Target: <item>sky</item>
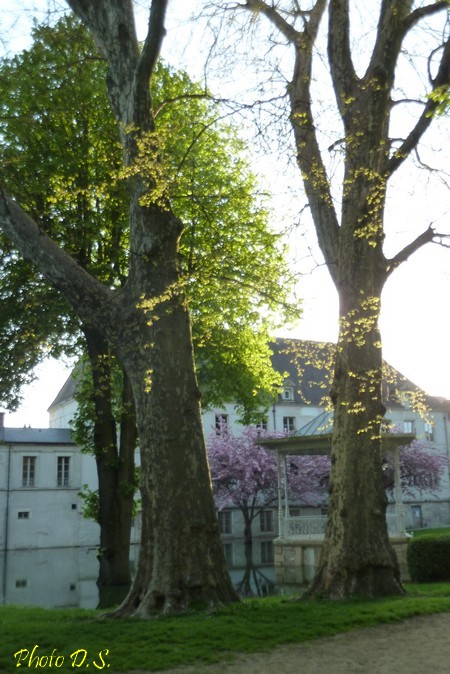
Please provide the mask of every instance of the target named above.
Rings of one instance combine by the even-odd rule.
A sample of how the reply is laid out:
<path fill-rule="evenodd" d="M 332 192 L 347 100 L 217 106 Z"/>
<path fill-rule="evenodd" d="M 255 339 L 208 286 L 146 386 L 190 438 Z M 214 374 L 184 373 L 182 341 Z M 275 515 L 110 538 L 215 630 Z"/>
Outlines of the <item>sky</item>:
<path fill-rule="evenodd" d="M 387 361 L 429 394 L 450 398 L 450 249 L 429 245 L 417 253 L 391 276 L 385 288 L 382 299 L 381 327 L 384 357 Z M 284 172 L 271 151 L 265 154 L 260 151 L 255 159 L 255 168 L 273 192 L 276 217 L 287 227 L 290 219 L 297 223 L 290 236 L 290 254 L 298 275 L 297 295 L 302 299 L 303 315 L 297 325 L 280 329 L 277 335 L 308 339 L 336 341 L 338 322 L 337 294 L 321 259 L 311 226 L 304 214 L 304 198 L 298 188 L 299 176 L 293 171 Z M 389 194 L 386 215 L 386 254 L 393 255 L 431 223 L 440 231 L 450 232 L 450 192 L 444 181 L 437 175 L 424 170 L 412 172 L 401 170 Z M 66 364 L 49 361 L 38 368 L 36 382 L 24 392 L 24 405 L 15 413 L 6 414 L 6 426 L 48 427 L 47 409 L 70 373 L 70 367 Z M 191 35 L 187 20 L 190 9 L 199 4 L 196 0 L 172 0 L 168 17 L 168 32 L 163 48 L 163 56 L 183 67 L 194 77 L 202 77 L 202 63 L 198 41 Z M 3 41 L 3 50 L 17 51 L 28 45 L 31 15 L 42 21 L 47 0 L 10 0 L 0 11 L 0 37 Z M 427 139 L 421 160 L 443 166 L 450 165 L 450 119 L 440 119 Z M 243 72 L 231 69 L 222 73 L 217 83 L 221 93 L 239 92 Z M 146 14 L 139 14 L 138 28 L 146 25 Z M 212 37 L 206 30 L 202 42 L 210 45 Z M 357 0 L 360 6 L 367 8 L 367 4 Z M 214 76 L 209 84 L 214 90 Z M 141 0 L 138 4 L 145 6 L 145 1 Z"/>

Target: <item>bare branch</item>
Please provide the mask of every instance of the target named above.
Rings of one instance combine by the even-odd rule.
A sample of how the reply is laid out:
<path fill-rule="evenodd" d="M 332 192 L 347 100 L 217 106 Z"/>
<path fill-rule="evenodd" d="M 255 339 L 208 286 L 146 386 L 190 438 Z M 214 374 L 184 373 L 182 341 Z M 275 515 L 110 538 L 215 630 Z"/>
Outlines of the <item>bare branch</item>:
<path fill-rule="evenodd" d="M 296 45 L 294 76 L 288 90 L 291 103 L 291 120 L 297 148 L 297 161 L 304 177 L 304 185 L 316 227 L 319 244 L 332 276 L 335 276 L 339 242 L 339 225 L 331 194 L 330 186 L 317 137 L 312 110 L 311 84 L 312 64 L 312 54 L 321 18 L 326 6 L 326 0 L 317 0 L 311 13 L 301 38 Z"/>
<path fill-rule="evenodd" d="M 328 47 L 328 56 L 333 84 L 336 95 L 337 104 L 343 118 L 345 117 L 345 100 L 352 96 L 357 79 L 356 73 L 352 61 L 350 43 L 350 25 L 348 0 L 331 0 L 329 10 Z"/>
<path fill-rule="evenodd" d="M 288 23 L 276 9 L 261 0 L 247 0 L 246 5 L 245 6 L 250 10 L 256 12 L 260 12 L 268 18 L 271 22 L 283 35 L 291 43 L 295 43 L 300 34 L 292 25 Z"/>
<path fill-rule="evenodd" d="M 168 4 L 168 0 L 152 0 L 149 21 L 149 26 L 148 31 L 141 54 L 138 65 L 136 79 L 136 85 L 138 89 L 141 86 L 148 87 L 148 82 L 152 74 L 158 58 L 165 33 L 165 17 Z"/>
<path fill-rule="evenodd" d="M 420 234 L 416 239 L 406 246 L 398 253 L 393 258 L 386 260 L 386 265 L 387 277 L 402 263 L 409 259 L 409 257 L 425 245 L 429 243 L 434 242 L 436 238 L 446 238 L 450 235 L 440 234 L 433 229 L 432 224 L 430 224 L 427 230 Z"/>
<path fill-rule="evenodd" d="M 405 19 L 409 16 L 412 0 L 400 3 L 394 3 L 389 0 L 382 0 L 380 12 L 376 40 L 366 77 L 370 79 L 376 73 L 377 79 L 381 79 L 386 82 L 390 89 L 394 80 L 395 69 L 405 33 L 404 24 Z"/>
<path fill-rule="evenodd" d="M 437 94 L 445 88 L 450 86 L 450 37 L 443 46 L 443 53 L 437 74 L 433 81 L 433 90 L 430 95 L 422 113 L 416 124 L 400 147 L 395 152 L 392 157 L 387 160 L 385 168 L 386 175 L 391 175 L 404 161 L 414 149 L 432 122 L 435 112 L 439 106 L 439 96 L 433 96 L 433 93 Z"/>
<path fill-rule="evenodd" d="M 413 27 L 423 18 L 431 16 L 445 9 L 449 10 L 449 4 L 448 0 L 441 0 L 432 4 L 417 8 L 403 21 L 404 33 L 405 34 Z"/>

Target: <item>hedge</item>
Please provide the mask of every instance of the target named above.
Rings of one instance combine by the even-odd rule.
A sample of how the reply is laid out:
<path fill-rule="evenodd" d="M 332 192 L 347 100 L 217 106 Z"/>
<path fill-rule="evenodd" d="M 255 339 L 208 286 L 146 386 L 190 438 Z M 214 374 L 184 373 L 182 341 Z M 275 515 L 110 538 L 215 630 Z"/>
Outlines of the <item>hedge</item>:
<path fill-rule="evenodd" d="M 423 582 L 450 581 L 450 536 L 432 538 L 421 538 L 408 542 L 407 559 L 410 577 L 413 582 Z"/>

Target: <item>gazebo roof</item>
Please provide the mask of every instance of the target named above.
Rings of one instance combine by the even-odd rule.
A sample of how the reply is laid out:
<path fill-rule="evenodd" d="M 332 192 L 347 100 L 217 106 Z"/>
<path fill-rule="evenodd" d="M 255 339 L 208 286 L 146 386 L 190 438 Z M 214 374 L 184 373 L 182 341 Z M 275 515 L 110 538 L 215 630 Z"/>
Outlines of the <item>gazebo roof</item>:
<path fill-rule="evenodd" d="M 331 453 L 333 426 L 333 412 L 327 412 L 325 411 L 296 431 L 285 437 L 260 439 L 258 444 L 266 449 L 277 451 L 282 454 L 289 455 L 327 455 Z M 392 451 L 397 447 L 410 444 L 416 437 L 414 433 L 383 433 L 381 437 L 382 450 L 387 451 Z"/>

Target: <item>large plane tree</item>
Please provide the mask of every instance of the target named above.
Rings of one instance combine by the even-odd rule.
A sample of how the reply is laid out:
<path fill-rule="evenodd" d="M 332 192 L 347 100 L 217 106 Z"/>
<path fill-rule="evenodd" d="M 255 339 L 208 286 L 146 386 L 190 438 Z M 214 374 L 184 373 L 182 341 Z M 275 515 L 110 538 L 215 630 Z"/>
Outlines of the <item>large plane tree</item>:
<path fill-rule="evenodd" d="M 449 3 L 445 1 L 382 0 L 364 4 L 364 12 L 377 12 L 378 19 L 373 44 L 366 39 L 364 58 L 367 66 L 361 74 L 352 45 L 354 4 L 348 0 L 272 0 L 248 0 L 242 2 L 215 3 L 233 11 L 252 12 L 252 23 L 263 21 L 273 29 L 265 37 L 290 48 L 293 66 L 287 89 L 289 116 L 295 142 L 296 156 L 322 254 L 338 293 L 340 328 L 331 396 L 335 411 L 330 488 L 329 518 L 321 561 L 309 594 L 338 598 L 355 595 L 378 596 L 403 593 L 397 561 L 389 541 L 385 516 L 386 502 L 381 471 L 380 430 L 385 409 L 381 397 L 381 340 L 378 324 L 382 291 L 387 280 L 397 267 L 428 242 L 443 240 L 431 225 L 391 258 L 386 256 L 383 247 L 385 236 L 384 220 L 386 195 L 390 179 L 415 150 L 431 124 L 450 81 L 450 40 L 448 36 Z M 404 73 L 398 66 L 400 55 L 412 33 L 430 18 L 439 22 L 438 38 L 416 68 L 423 68 L 428 87 L 420 99 L 415 100 L 416 119 L 400 137 L 393 138 L 390 125 L 393 110 L 401 103 L 401 79 Z M 339 191 L 327 172 L 325 151 L 319 131 L 330 129 L 321 87 L 314 87 L 313 67 L 320 60 L 330 74 L 340 121 L 332 145 L 342 157 L 342 178 Z M 327 13 L 326 48 L 321 38 Z"/>
<path fill-rule="evenodd" d="M 191 317 L 195 357 L 203 407 L 233 399 L 248 421 L 267 404 L 280 377 L 271 366 L 267 335 L 272 323 L 266 311 L 286 304 L 290 289 L 287 262 L 249 166 L 236 128 L 220 117 L 225 113 L 204 89 L 192 82 L 184 71 L 176 71 L 160 60 L 152 79 L 152 104 L 157 113 L 159 140 L 174 211 L 185 224 L 180 246 L 180 265 Z M 0 62 L 0 126 L 3 187 L 80 265 L 108 286 L 120 288 L 126 280 L 128 265 L 128 200 L 121 172 L 121 151 L 117 141 L 117 129 L 105 88 L 106 63 L 100 56 L 86 28 L 74 15 L 66 15 L 53 25 L 35 26 L 32 47 Z M 130 584 L 129 545 L 134 486 L 134 457 L 136 441 L 132 394 L 126 376 L 117 377 L 109 342 L 95 329 L 84 325 L 35 269 L 11 249 L 11 245 L 0 234 L 0 353 L 8 370 L 0 379 L 0 400 L 13 405 L 21 386 L 35 363 L 48 350 L 67 351 L 73 342 L 84 344 L 91 364 L 83 370 L 92 381 L 90 387 L 82 376 L 77 391 L 78 412 L 74 421 L 76 445 L 95 454 L 99 481 L 97 519 L 100 525 L 99 586 Z"/>
<path fill-rule="evenodd" d="M 179 244 L 184 225 L 174 212 L 164 182 L 164 164 L 160 161 L 157 128 L 152 111 L 150 83 L 162 45 L 167 0 L 154 0 L 150 3 L 148 33 L 141 48 L 137 41 L 132 0 L 68 0 L 68 4 L 88 28 L 108 66 L 106 82 L 112 109 L 118 124 L 129 197 L 129 267 L 126 282 L 116 290 L 98 280 L 59 247 L 21 207 L 2 190 L 0 197 L 0 226 L 26 260 L 33 262 L 50 283 L 66 298 L 85 326 L 102 334 L 114 350 L 122 364 L 132 387 L 141 452 L 142 537 L 138 566 L 132 589 L 116 615 L 146 615 L 186 610 L 191 605 L 213 605 L 236 600 L 223 557 L 211 488 L 200 414 L 200 394 L 194 367 L 191 327 L 179 265 Z M 143 146 L 149 162 L 142 162 Z"/>

